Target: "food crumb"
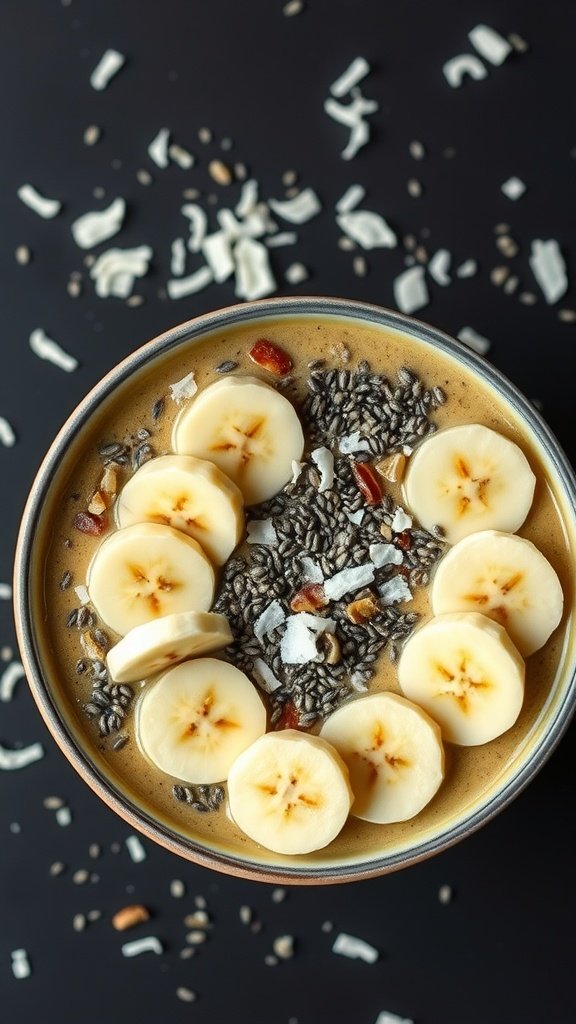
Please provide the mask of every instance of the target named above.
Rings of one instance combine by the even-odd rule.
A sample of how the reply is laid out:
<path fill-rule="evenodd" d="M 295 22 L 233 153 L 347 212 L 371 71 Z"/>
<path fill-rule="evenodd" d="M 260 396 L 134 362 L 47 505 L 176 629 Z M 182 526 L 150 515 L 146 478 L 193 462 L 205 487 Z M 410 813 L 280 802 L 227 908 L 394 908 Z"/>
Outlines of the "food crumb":
<path fill-rule="evenodd" d="M 414 198 L 420 198 L 423 192 L 423 187 L 421 183 L 418 179 L 412 178 L 407 181 L 407 190 L 410 196 Z"/>
<path fill-rule="evenodd" d="M 170 894 L 173 898 L 178 899 L 183 898 L 186 892 L 186 888 L 184 882 L 179 879 L 173 879 L 170 883 Z"/>
<path fill-rule="evenodd" d="M 268 966 L 275 966 L 279 963 L 278 958 L 271 954 L 267 954 L 264 958 L 264 963 Z"/>
<path fill-rule="evenodd" d="M 184 1002 L 190 1003 L 195 1001 L 197 997 L 195 992 L 184 986 L 179 986 L 176 990 L 177 998 Z"/>
<path fill-rule="evenodd" d="M 304 5 L 303 0 L 288 0 L 283 9 L 283 14 L 287 17 L 294 16 L 301 13 L 304 9 Z"/>
<path fill-rule="evenodd" d="M 96 125 L 90 125 L 84 130 L 83 138 L 84 144 L 88 146 L 93 146 L 100 140 L 102 132 L 100 127 Z"/>
<path fill-rule="evenodd" d="M 31 251 L 29 247 L 25 245 L 21 245 L 16 248 L 15 253 L 15 258 L 17 263 L 22 266 L 28 265 L 31 261 L 32 255 Z"/>
<path fill-rule="evenodd" d="M 252 908 L 247 905 L 240 906 L 239 914 L 240 920 L 243 924 L 248 925 L 252 922 L 253 918 L 253 913 Z"/>
<path fill-rule="evenodd" d="M 453 897 L 453 890 L 450 885 L 444 884 L 439 888 L 438 893 L 438 898 L 439 902 L 443 905 L 448 905 L 452 901 Z"/>
<path fill-rule="evenodd" d="M 280 888 L 275 888 L 272 892 L 272 902 L 278 904 L 283 902 L 286 898 L 287 894 L 286 889 Z"/>
<path fill-rule="evenodd" d="M 85 930 L 87 925 L 87 919 L 85 915 L 81 913 L 77 913 L 74 917 L 72 923 L 73 930 L 77 932 L 81 932 Z"/>
<path fill-rule="evenodd" d="M 27 951 L 24 949 L 17 949 L 11 952 L 12 962 L 12 971 L 15 978 L 19 980 L 29 977 L 31 973 L 31 966 L 28 957 Z"/>
<path fill-rule="evenodd" d="M 126 846 L 133 863 L 139 863 L 146 859 L 146 852 L 139 838 L 135 835 L 131 835 L 126 840 Z"/>
<path fill-rule="evenodd" d="M 290 959 L 294 954 L 294 938 L 290 935 L 283 935 L 276 938 L 273 943 L 273 950 L 276 957 L 280 959 Z"/>
<path fill-rule="evenodd" d="M 70 825 L 72 821 L 72 812 L 68 806 L 65 805 L 60 807 L 56 810 L 56 820 L 58 824 L 62 827 L 66 827 Z"/>

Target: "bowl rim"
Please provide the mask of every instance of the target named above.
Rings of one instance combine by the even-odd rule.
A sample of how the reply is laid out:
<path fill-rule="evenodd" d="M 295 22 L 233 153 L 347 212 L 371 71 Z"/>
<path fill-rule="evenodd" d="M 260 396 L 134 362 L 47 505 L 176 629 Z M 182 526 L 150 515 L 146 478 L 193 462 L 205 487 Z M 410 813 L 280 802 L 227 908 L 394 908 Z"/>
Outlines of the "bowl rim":
<path fill-rule="evenodd" d="M 576 476 L 559 442 L 536 408 L 504 374 L 475 352 L 437 328 L 415 318 L 372 303 L 324 296 L 287 296 L 231 305 L 208 312 L 176 325 L 147 342 L 116 364 L 86 395 L 67 418 L 49 448 L 33 480 L 23 513 L 15 551 L 14 576 L 14 611 L 17 640 L 32 695 L 53 738 L 80 776 L 105 803 L 131 826 L 166 849 L 200 865 L 238 877 L 259 881 L 287 884 L 339 883 L 371 878 L 417 863 L 455 844 L 491 820 L 525 788 L 553 752 L 567 728 L 576 707 L 576 664 L 572 664 L 563 695 L 535 748 L 500 788 L 480 800 L 472 813 L 454 821 L 448 828 L 406 850 L 380 855 L 369 860 L 325 865 L 318 867 L 281 865 L 252 861 L 187 840 L 134 804 L 104 775 L 69 730 L 45 682 L 35 635 L 29 583 L 35 538 L 44 500 L 53 476 L 68 445 L 103 400 L 129 376 L 159 356 L 218 329 L 280 317 L 318 317 L 354 320 L 404 333 L 426 343 L 457 359 L 470 371 L 477 374 L 516 410 L 539 445 L 543 447 L 572 510 L 576 509 Z"/>

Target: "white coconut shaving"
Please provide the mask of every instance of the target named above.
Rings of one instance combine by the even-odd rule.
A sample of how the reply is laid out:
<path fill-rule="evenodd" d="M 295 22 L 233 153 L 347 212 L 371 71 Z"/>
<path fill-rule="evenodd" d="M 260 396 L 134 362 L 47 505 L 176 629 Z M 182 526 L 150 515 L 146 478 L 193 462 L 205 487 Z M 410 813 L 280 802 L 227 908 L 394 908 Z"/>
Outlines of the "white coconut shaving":
<path fill-rule="evenodd" d="M 376 1024 L 414 1024 L 413 1020 L 401 1017 L 393 1012 L 387 1011 L 381 1011 L 375 1023 Z"/>
<path fill-rule="evenodd" d="M 289 266 L 285 272 L 285 280 L 292 285 L 296 285 L 308 279 L 309 275 L 308 270 L 304 264 L 300 262 L 294 262 Z"/>
<path fill-rule="evenodd" d="M 470 258 L 460 265 L 456 270 L 456 276 L 461 279 L 464 279 L 472 277 L 477 273 L 478 267 L 476 260 Z"/>
<path fill-rule="evenodd" d="M 111 48 L 106 50 L 98 63 L 92 72 L 90 78 L 90 84 L 95 90 L 100 91 L 104 90 L 108 85 L 114 76 L 118 73 L 125 63 L 126 59 L 122 53 Z"/>
<path fill-rule="evenodd" d="M 53 339 L 49 338 L 42 328 L 37 328 L 31 332 L 29 340 L 30 347 L 36 356 L 51 363 L 66 372 L 73 372 L 78 366 L 78 360 L 63 350 Z"/>
<path fill-rule="evenodd" d="M 322 493 L 328 490 L 333 486 L 334 478 L 334 457 L 332 452 L 323 445 L 311 452 L 311 458 L 317 467 L 320 473 L 320 483 L 317 492 Z"/>
<path fill-rule="evenodd" d="M 279 601 L 275 600 L 267 606 L 254 623 L 254 634 L 261 643 L 264 637 L 268 636 L 276 629 L 285 623 L 287 616 Z"/>
<path fill-rule="evenodd" d="M 352 454 L 361 451 L 370 451 L 370 446 L 368 440 L 361 438 L 360 431 L 356 431 L 351 434 L 341 437 L 338 442 L 338 447 L 341 454 Z"/>
<path fill-rule="evenodd" d="M 301 224 L 310 220 L 320 212 L 322 207 L 320 200 L 315 191 L 311 188 L 306 188 L 299 192 L 294 198 L 286 200 L 279 200 L 271 199 L 269 202 L 270 208 L 282 219 L 295 224 Z"/>
<path fill-rule="evenodd" d="M 278 542 L 278 538 L 274 524 L 271 519 L 265 519 L 263 520 L 253 520 L 247 523 L 247 535 L 246 539 L 249 544 L 261 544 L 267 546 L 275 546 Z"/>
<path fill-rule="evenodd" d="M 476 56 L 469 54 L 463 54 L 455 57 L 446 62 L 443 67 L 443 71 L 446 79 L 451 87 L 456 88 L 460 87 L 465 77 L 468 76 L 474 80 L 478 81 L 484 79 L 487 74 L 486 68 Z"/>
<path fill-rule="evenodd" d="M 316 642 L 316 635 L 301 619 L 298 614 L 287 618 L 286 630 L 281 640 L 280 649 L 281 660 L 286 664 L 305 664 L 318 658 L 318 652 Z"/>
<path fill-rule="evenodd" d="M 182 169 L 187 170 L 194 166 L 195 162 L 195 157 L 185 149 L 179 145 L 175 144 L 171 144 L 168 148 L 168 155 L 170 160 Z"/>
<path fill-rule="evenodd" d="M 273 233 L 277 231 L 277 223 L 271 219 L 268 208 L 265 203 L 260 203 L 249 215 L 245 217 L 241 225 L 241 234 L 256 238 L 261 238 L 268 232 Z"/>
<path fill-rule="evenodd" d="M 471 349 L 481 355 L 486 354 L 491 346 L 491 341 L 469 326 L 462 327 L 457 335 L 458 339 L 468 346 Z"/>
<path fill-rule="evenodd" d="M 43 758 L 44 756 L 44 750 L 41 743 L 37 742 L 25 747 L 14 749 L 7 749 L 0 744 L 0 770 L 19 770 Z"/>
<path fill-rule="evenodd" d="M 208 221 L 206 213 L 199 205 L 190 203 L 184 205 L 181 209 L 182 214 L 190 220 L 190 236 L 188 242 L 188 249 L 192 252 L 199 252 L 206 234 Z"/>
<path fill-rule="evenodd" d="M 501 190 L 506 197 L 514 201 L 515 201 L 522 197 L 526 191 L 526 185 L 518 176 L 512 176 L 501 185 Z"/>
<path fill-rule="evenodd" d="M 171 299 L 176 300 L 201 291 L 213 282 L 214 278 L 212 270 L 207 266 L 202 266 L 196 271 L 186 277 L 169 279 L 166 284 L 167 294 Z"/>
<path fill-rule="evenodd" d="M 10 422 L 4 417 L 0 416 L 0 442 L 6 447 L 12 447 L 16 442 L 16 435 Z"/>
<path fill-rule="evenodd" d="M 221 283 L 228 279 L 234 273 L 235 267 L 229 236 L 225 230 L 221 230 L 205 237 L 202 246 L 202 252 L 204 256 L 216 282 Z"/>
<path fill-rule="evenodd" d="M 413 523 L 413 519 L 404 509 L 397 505 L 391 523 L 392 530 L 396 533 L 401 533 L 406 530 L 411 528 Z"/>
<path fill-rule="evenodd" d="M 8 584 L 0 582 L 0 600 L 10 600 L 12 596 L 12 587 Z"/>
<path fill-rule="evenodd" d="M 345 214 L 350 212 L 362 202 L 366 195 L 366 190 L 359 184 L 352 184 L 346 191 L 337 202 L 335 207 L 337 214 Z"/>
<path fill-rule="evenodd" d="M 162 127 L 149 145 L 147 151 L 150 158 L 159 168 L 164 169 L 168 167 L 169 163 L 169 156 L 168 152 L 170 141 L 170 130 Z"/>
<path fill-rule="evenodd" d="M 442 286 L 447 286 L 452 282 L 449 274 L 449 270 L 451 263 L 451 253 L 446 249 L 439 249 L 430 260 L 428 264 L 428 271 L 435 282 Z"/>
<path fill-rule="evenodd" d="M 528 260 L 534 276 L 544 295 L 547 304 L 553 304 L 564 295 L 568 287 L 568 282 L 565 263 L 557 241 L 551 239 L 546 241 L 540 240 L 533 240 L 531 247 L 531 254 Z"/>
<path fill-rule="evenodd" d="M 95 290 L 97 295 L 102 298 L 113 296 L 119 298 L 126 298 L 130 295 L 136 278 L 140 278 L 146 275 L 154 252 L 149 246 L 144 245 L 130 249 L 124 249 L 112 248 L 101 254 L 90 270 L 90 276 L 95 282 Z"/>
<path fill-rule="evenodd" d="M 145 860 L 147 856 L 146 851 L 139 837 L 135 835 L 131 835 L 126 838 L 125 843 L 131 859 L 135 863 L 139 863 Z"/>
<path fill-rule="evenodd" d="M 336 629 L 336 621 L 331 618 L 312 614 L 308 612 L 299 612 L 296 617 L 307 626 L 306 627 L 316 633 L 334 633 Z"/>
<path fill-rule="evenodd" d="M 374 578 L 374 566 L 370 563 L 366 563 L 355 567 L 343 569 L 324 582 L 324 589 L 325 595 L 328 600 L 338 600 L 346 594 L 351 593 L 364 587 L 373 582 Z"/>
<path fill-rule="evenodd" d="M 252 178 L 247 180 L 243 183 L 239 200 L 235 208 L 235 213 L 238 218 L 242 219 L 250 215 L 256 209 L 258 202 L 258 184 L 256 180 Z"/>
<path fill-rule="evenodd" d="M 344 73 L 330 86 L 330 91 L 333 96 L 337 98 L 341 98 L 351 91 L 360 81 L 370 73 L 371 68 L 367 61 L 362 57 L 357 57 L 351 63 Z"/>
<path fill-rule="evenodd" d="M 378 110 L 378 104 L 374 101 L 365 99 L 357 89 L 355 93 L 353 100 L 345 106 L 330 96 L 325 102 L 324 109 L 327 114 L 339 123 L 350 129 L 350 136 L 347 145 L 341 154 L 342 159 L 351 160 L 363 146 L 370 140 L 370 128 L 368 122 L 363 119 Z"/>
<path fill-rule="evenodd" d="M 367 250 L 380 247 L 387 248 L 394 248 L 397 243 L 397 238 L 394 232 L 380 214 L 369 211 L 353 211 L 337 215 L 336 220 L 338 225 L 344 234 Z"/>
<path fill-rule="evenodd" d="M 276 690 L 281 687 L 281 683 L 272 670 L 261 658 L 255 658 L 253 664 L 253 673 L 259 686 L 267 693 L 272 693 Z"/>
<path fill-rule="evenodd" d="M 12 973 L 17 980 L 21 980 L 30 976 L 31 972 L 31 967 L 27 951 L 22 948 L 11 951 L 11 961 Z"/>
<path fill-rule="evenodd" d="M 381 603 L 387 606 L 397 603 L 401 603 L 412 600 L 412 593 L 403 575 L 397 575 L 378 587 Z"/>
<path fill-rule="evenodd" d="M 258 241 L 244 236 L 235 245 L 233 254 L 236 267 L 236 279 L 235 292 L 239 298 L 251 301 L 264 297 L 276 290 L 276 283 L 273 276 L 266 247 Z"/>
<path fill-rule="evenodd" d="M 292 477 L 290 482 L 295 485 L 302 472 L 304 463 L 292 460 L 291 465 Z"/>
<path fill-rule="evenodd" d="M 183 238 L 175 238 L 171 245 L 171 256 L 170 269 L 173 277 L 180 277 L 184 274 L 186 266 L 186 245 Z"/>
<path fill-rule="evenodd" d="M 400 311 L 409 314 L 428 305 L 429 296 L 424 274 L 424 267 L 418 265 L 409 268 L 393 280 L 393 288 L 395 301 Z"/>
<path fill-rule="evenodd" d="M 401 565 L 403 561 L 403 552 L 393 544 L 379 543 L 369 545 L 369 557 L 377 569 L 387 565 Z"/>
<path fill-rule="evenodd" d="M 73 587 L 80 604 L 83 605 L 90 603 L 90 596 L 87 587 L 84 585 L 80 585 Z"/>
<path fill-rule="evenodd" d="M 365 675 L 361 672 L 352 672 L 349 679 L 351 685 L 354 690 L 361 693 L 367 692 L 368 686 Z"/>
<path fill-rule="evenodd" d="M 238 220 L 233 211 L 227 208 L 224 208 L 217 211 L 217 219 L 223 231 L 232 242 L 248 232 L 243 231 L 243 227 L 240 221 Z"/>
<path fill-rule="evenodd" d="M 512 47 L 508 41 L 493 29 L 484 24 L 479 24 L 468 33 L 468 37 L 473 46 L 482 57 L 494 66 L 498 66 L 502 64 L 512 51 Z"/>
<path fill-rule="evenodd" d="M 296 244 L 298 240 L 298 235 L 294 232 L 279 232 L 266 238 L 265 243 L 268 247 L 274 247 L 272 248 L 287 246 Z"/>
<path fill-rule="evenodd" d="M 125 216 L 126 208 L 125 200 L 119 197 L 112 202 L 108 208 L 102 211 L 88 212 L 72 223 L 71 229 L 74 240 L 81 249 L 89 249 L 114 236 L 121 228 Z"/>
<path fill-rule="evenodd" d="M 123 956 L 129 958 L 137 956 L 147 952 L 151 952 L 160 955 L 164 952 L 164 948 L 160 940 L 155 936 L 148 936 L 122 944 L 121 951 Z"/>
<path fill-rule="evenodd" d="M 195 380 L 195 372 L 191 370 L 188 374 L 178 381 L 169 385 L 171 399 L 178 405 L 191 398 L 198 391 L 198 386 Z"/>
<path fill-rule="evenodd" d="M 332 947 L 332 951 L 336 953 L 352 959 L 360 959 L 370 964 L 374 963 L 378 960 L 379 954 L 377 949 L 363 940 L 345 933 L 339 933 L 336 938 Z"/>
<path fill-rule="evenodd" d="M 365 509 L 360 509 L 355 512 L 344 512 L 349 521 L 354 525 L 359 525 L 362 523 L 365 513 Z"/>
<path fill-rule="evenodd" d="M 30 184 L 25 184 L 17 189 L 17 194 L 20 199 L 26 206 L 45 219 L 51 219 L 59 213 L 62 207 L 62 203 L 58 200 L 47 198 L 40 193 Z"/>
<path fill-rule="evenodd" d="M 11 701 L 17 684 L 19 680 L 25 677 L 25 672 L 21 662 L 13 662 L 6 667 L 0 678 L 0 700 L 4 702 Z"/>
<path fill-rule="evenodd" d="M 322 584 L 324 581 L 324 577 L 321 567 L 309 556 L 303 556 L 300 560 L 304 577 L 308 582 Z"/>

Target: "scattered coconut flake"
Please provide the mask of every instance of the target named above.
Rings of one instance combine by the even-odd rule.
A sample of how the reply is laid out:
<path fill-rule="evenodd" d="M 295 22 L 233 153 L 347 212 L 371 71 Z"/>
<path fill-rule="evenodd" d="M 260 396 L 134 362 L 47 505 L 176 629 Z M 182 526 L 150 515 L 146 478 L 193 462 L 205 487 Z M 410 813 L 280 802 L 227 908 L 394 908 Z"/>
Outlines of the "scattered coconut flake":
<path fill-rule="evenodd" d="M 59 213 L 62 207 L 62 203 L 57 200 L 48 198 L 42 195 L 30 184 L 24 184 L 17 190 L 17 194 L 22 202 L 40 216 L 46 219 L 51 219 Z"/>
<path fill-rule="evenodd" d="M 412 266 L 394 279 L 393 286 L 395 302 L 402 312 L 409 314 L 427 305 L 429 297 L 424 275 L 424 266 Z"/>
<path fill-rule="evenodd" d="M 529 260 L 531 268 L 548 304 L 552 304 L 565 294 L 568 287 L 565 263 L 557 241 L 551 239 L 546 241 L 540 240 L 533 240 Z"/>
<path fill-rule="evenodd" d="M 74 590 L 79 601 L 81 605 L 87 605 L 90 601 L 90 596 L 87 587 L 84 585 L 79 585 L 74 587 Z"/>
<path fill-rule="evenodd" d="M 397 506 L 395 510 L 391 525 L 392 530 L 396 533 L 400 533 L 412 527 L 413 521 L 412 517 L 406 513 L 404 509 L 399 506 Z"/>
<path fill-rule="evenodd" d="M 446 249 L 439 249 L 430 260 L 428 264 L 428 271 L 436 283 L 442 286 L 447 286 L 452 282 L 448 272 L 451 264 L 451 253 Z"/>
<path fill-rule="evenodd" d="M 272 274 L 266 247 L 256 240 L 244 236 L 236 243 L 233 253 L 236 265 L 236 295 L 240 298 L 249 301 L 255 300 L 268 295 L 276 289 L 276 283 Z"/>
<path fill-rule="evenodd" d="M 324 632 L 334 633 L 336 628 L 336 621 L 331 618 L 312 614 L 308 612 L 301 612 L 296 615 L 306 626 L 309 629 L 317 633 L 326 633 Z"/>
<path fill-rule="evenodd" d="M 0 678 L 0 700 L 7 702 L 11 700 L 17 683 L 21 679 L 25 677 L 25 672 L 21 663 L 15 661 L 8 665 Z"/>
<path fill-rule="evenodd" d="M 265 239 L 265 244 L 269 247 L 278 247 L 296 244 L 298 240 L 298 235 L 294 232 L 279 232 Z"/>
<path fill-rule="evenodd" d="M 134 940 L 123 944 L 121 948 L 122 955 L 126 957 L 134 957 L 146 952 L 151 952 L 160 955 L 164 952 L 163 946 L 159 939 L 155 936 L 149 936 Z"/>
<path fill-rule="evenodd" d="M 277 628 L 285 622 L 287 617 L 285 612 L 278 600 L 274 600 L 267 606 L 254 623 L 254 636 L 261 642 L 264 637 L 269 635 Z"/>
<path fill-rule="evenodd" d="M 265 692 L 271 693 L 281 687 L 281 682 L 276 676 L 270 667 L 260 658 L 255 658 L 252 667 L 256 680 Z"/>
<path fill-rule="evenodd" d="M 273 233 L 277 232 L 277 227 L 276 222 L 271 219 L 268 208 L 266 204 L 261 203 L 246 217 L 245 217 L 240 229 L 240 233 L 254 238 L 260 238 L 268 232 Z"/>
<path fill-rule="evenodd" d="M 397 575 L 380 586 L 378 590 L 381 600 L 384 605 L 390 605 L 412 600 L 412 594 L 408 585 L 405 579 L 402 575 Z"/>
<path fill-rule="evenodd" d="M 473 276 L 477 273 L 478 266 L 476 260 L 472 259 L 468 259 L 456 269 L 456 276 L 461 279 L 469 278 Z"/>
<path fill-rule="evenodd" d="M 320 475 L 320 483 L 317 492 L 322 493 L 331 488 L 334 481 L 334 457 L 331 451 L 327 448 L 323 446 L 312 451 L 311 456 L 312 460 L 318 468 Z"/>
<path fill-rule="evenodd" d="M 451 87 L 456 88 L 460 86 L 463 80 L 466 75 L 477 81 L 485 78 L 487 74 L 486 68 L 478 58 L 473 55 L 467 54 L 463 54 L 455 57 L 446 62 L 443 67 L 443 71 L 447 81 Z"/>
<path fill-rule="evenodd" d="M 11 952 L 12 964 L 12 971 L 15 978 L 19 980 L 29 977 L 31 973 L 31 968 L 26 949 L 17 949 Z"/>
<path fill-rule="evenodd" d="M 253 520 L 247 523 L 247 542 L 251 544 L 260 544 L 268 546 L 273 546 L 277 544 L 278 538 L 272 519 L 265 519 L 263 520 Z"/>
<path fill-rule="evenodd" d="M 319 213 L 321 209 L 321 203 L 319 198 L 312 188 L 306 188 L 298 193 L 294 198 L 285 201 L 271 199 L 269 204 L 273 211 L 283 219 L 291 223 L 297 224 L 301 224 L 311 219 Z"/>
<path fill-rule="evenodd" d="M 39 328 L 32 331 L 29 340 L 30 346 L 35 355 L 42 359 L 50 362 L 61 369 L 67 372 L 73 372 L 78 366 L 78 362 L 76 358 L 67 353 L 53 340 L 48 337 L 43 329 Z"/>
<path fill-rule="evenodd" d="M 148 154 L 152 160 L 159 168 L 164 169 L 168 167 L 169 163 L 169 159 L 168 150 L 170 138 L 170 130 L 167 128 L 162 128 L 149 145 L 147 150 Z"/>
<path fill-rule="evenodd" d="M 308 628 L 298 614 L 287 618 L 287 627 L 280 644 L 280 653 L 282 660 L 285 664 L 305 664 L 318 658 L 315 633 Z"/>
<path fill-rule="evenodd" d="M 242 186 L 239 200 L 235 208 L 235 212 L 236 216 L 242 219 L 250 215 L 256 207 L 258 202 L 258 184 L 256 180 L 252 178 L 245 181 Z"/>
<path fill-rule="evenodd" d="M 354 184 L 349 187 L 336 204 L 335 209 L 338 214 L 345 214 L 351 212 L 365 198 L 366 190 L 359 184 Z"/>
<path fill-rule="evenodd" d="M 148 272 L 149 264 L 153 255 L 153 251 L 149 246 L 144 245 L 130 249 L 124 249 L 112 248 L 102 253 L 92 266 L 90 272 L 90 276 L 95 282 L 95 291 L 98 296 L 104 298 L 112 296 L 124 299 L 128 297 L 133 287 L 135 278 L 141 278 Z"/>
<path fill-rule="evenodd" d="M 304 464 L 295 460 L 292 460 L 291 465 L 292 474 L 291 483 L 294 484 L 296 483 L 301 474 Z"/>
<path fill-rule="evenodd" d="M 90 83 L 93 88 L 98 91 L 104 90 L 112 79 L 124 65 L 126 58 L 122 53 L 114 49 L 108 49 L 104 53 L 99 62 L 94 69 L 90 77 Z"/>
<path fill-rule="evenodd" d="M 89 212 L 82 216 L 72 223 L 71 229 L 74 240 L 81 249 L 88 249 L 93 247 L 113 236 L 121 229 L 126 210 L 126 204 L 124 198 L 116 198 L 108 208 L 102 211 Z"/>
<path fill-rule="evenodd" d="M 347 512 L 345 514 L 350 522 L 354 525 L 359 525 L 362 523 L 365 513 L 365 509 L 362 508 L 353 513 Z"/>
<path fill-rule="evenodd" d="M 186 265 L 186 246 L 183 238 L 175 238 L 171 245 L 171 261 L 170 266 L 171 274 L 175 277 L 179 277 L 184 274 Z"/>
<path fill-rule="evenodd" d="M 223 208 L 217 211 L 217 219 L 224 233 L 230 241 L 235 241 L 247 232 L 243 231 L 243 226 L 237 218 L 232 210 L 227 208 Z"/>
<path fill-rule="evenodd" d="M 303 556 L 300 560 L 304 577 L 308 582 L 315 583 L 324 583 L 324 578 L 323 573 L 319 565 L 309 556 Z"/>
<path fill-rule="evenodd" d="M 371 964 L 378 960 L 379 954 L 375 948 L 363 940 L 345 933 L 339 933 L 334 942 L 332 948 L 333 952 L 343 955 L 352 959 L 359 959 Z"/>
<path fill-rule="evenodd" d="M 176 278 L 168 280 L 166 286 L 168 295 L 171 299 L 176 300 L 197 292 L 203 289 L 213 282 L 214 278 L 213 271 L 207 266 L 203 266 L 187 277 L 181 278 Z"/>
<path fill-rule="evenodd" d="M 403 561 L 403 552 L 393 544 L 379 543 L 369 545 L 369 556 L 374 565 L 378 568 L 387 565 L 401 565 Z"/>
<path fill-rule="evenodd" d="M 17 770 L 26 767 L 30 764 L 44 757 L 44 751 L 42 745 L 37 742 L 23 748 L 11 749 L 5 748 L 0 743 L 0 770 Z"/>
<path fill-rule="evenodd" d="M 491 345 L 490 340 L 480 334 L 471 327 L 465 326 L 457 333 L 457 338 L 478 354 L 483 355 L 490 349 Z"/>
<path fill-rule="evenodd" d="M 56 810 L 55 817 L 57 822 L 59 826 L 63 827 L 67 827 L 71 824 L 72 820 L 72 813 L 70 809 L 67 805 L 63 805 Z"/>
<path fill-rule="evenodd" d="M 371 68 L 367 61 L 362 57 L 356 57 L 346 70 L 330 87 L 330 91 L 333 96 L 337 98 L 341 98 L 351 91 L 364 77 L 370 73 Z"/>
<path fill-rule="evenodd" d="M 383 217 L 377 213 L 369 211 L 357 211 L 341 214 L 335 219 L 343 233 L 366 249 L 372 249 L 377 247 L 394 248 L 397 243 L 397 237 Z"/>
<path fill-rule="evenodd" d="M 353 592 L 372 583 L 374 579 L 374 566 L 370 563 L 366 563 L 355 567 L 343 569 L 324 582 L 324 589 L 325 595 L 328 600 L 338 600 L 347 593 Z"/>
<path fill-rule="evenodd" d="M 195 160 L 194 156 L 181 146 L 176 144 L 171 144 L 168 148 L 168 157 L 182 169 L 187 170 L 194 166 Z"/>
<path fill-rule="evenodd" d="M 396 1014 L 389 1011 L 381 1011 L 375 1023 L 376 1024 L 415 1024 L 411 1019 L 401 1017 Z"/>
<path fill-rule="evenodd" d="M 170 392 L 170 396 L 174 402 L 178 405 L 192 397 L 198 391 L 198 386 L 195 380 L 195 375 L 194 371 L 190 371 L 187 375 L 178 381 L 169 385 Z"/>
<path fill-rule="evenodd" d="M 494 66 L 498 66 L 502 64 L 512 51 L 512 47 L 509 42 L 493 29 L 484 24 L 479 24 L 468 33 L 468 37 L 473 46 L 482 57 Z"/>
<path fill-rule="evenodd" d="M 0 442 L 6 447 L 12 447 L 16 441 L 16 435 L 12 426 L 6 418 L 0 416 Z"/>
<path fill-rule="evenodd" d="M 224 230 L 220 230 L 204 238 L 202 245 L 202 252 L 212 272 L 214 280 L 219 283 L 224 281 L 234 272 L 235 266 L 229 236 Z"/>
<path fill-rule="evenodd" d="M 368 122 L 364 121 L 364 116 L 378 111 L 378 104 L 374 101 L 366 100 L 358 91 L 352 101 L 346 105 L 341 104 L 331 97 L 326 100 L 324 106 L 325 112 L 336 121 L 350 128 L 350 137 L 347 145 L 340 155 L 345 160 L 352 159 L 360 149 L 370 140 L 370 128 Z"/>
<path fill-rule="evenodd" d="M 12 595 L 12 587 L 8 584 L 0 582 L 0 600 L 7 600 L 11 599 Z"/>
<path fill-rule="evenodd" d="M 200 252 L 207 229 L 207 216 L 205 211 L 197 204 L 190 203 L 184 205 L 181 209 L 182 214 L 190 220 L 190 236 L 188 242 L 188 249 L 193 252 Z"/>
<path fill-rule="evenodd" d="M 359 431 L 356 431 L 351 434 L 340 438 L 338 442 L 338 447 L 341 454 L 350 454 L 362 451 L 370 451 L 370 446 L 368 440 L 361 438 Z"/>
<path fill-rule="evenodd" d="M 516 176 L 512 176 L 503 183 L 500 190 L 510 199 L 514 201 L 520 198 L 526 192 L 526 185 L 521 179 Z"/>
<path fill-rule="evenodd" d="M 134 835 L 131 835 L 126 838 L 125 842 L 130 856 L 134 863 L 140 863 L 146 859 L 146 851 L 138 836 Z"/>
<path fill-rule="evenodd" d="M 285 280 L 292 285 L 296 285 L 308 279 L 309 275 L 308 271 L 304 264 L 300 262 L 293 262 L 287 269 L 285 273 Z"/>

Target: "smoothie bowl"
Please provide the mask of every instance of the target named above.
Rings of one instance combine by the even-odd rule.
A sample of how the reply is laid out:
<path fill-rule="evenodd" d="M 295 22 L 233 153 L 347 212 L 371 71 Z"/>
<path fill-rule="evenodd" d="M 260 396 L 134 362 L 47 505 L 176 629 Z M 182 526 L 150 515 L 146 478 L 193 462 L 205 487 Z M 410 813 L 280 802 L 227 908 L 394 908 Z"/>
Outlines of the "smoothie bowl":
<path fill-rule="evenodd" d="M 18 543 L 15 574 L 16 619 L 22 656 L 35 700 L 58 745 L 91 788 L 137 830 L 187 859 L 237 876 L 289 883 L 341 882 L 374 876 L 414 863 L 455 843 L 495 815 L 528 783 L 561 738 L 574 707 L 576 654 L 572 637 L 576 481 L 556 440 L 529 402 L 489 364 L 437 330 L 399 314 L 361 303 L 323 298 L 286 298 L 230 307 L 190 321 L 148 343 L 113 370 L 81 403 L 50 448 L 31 490 Z"/>

